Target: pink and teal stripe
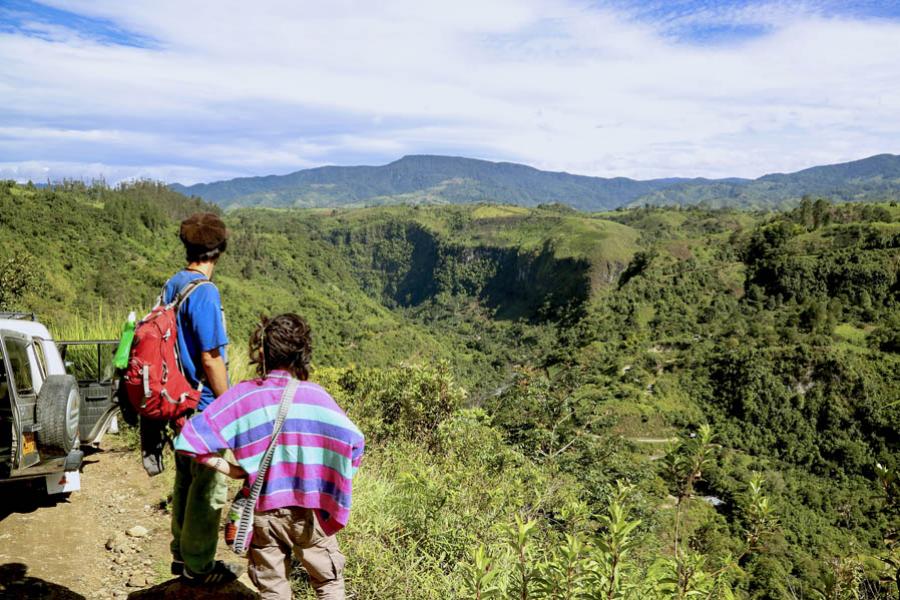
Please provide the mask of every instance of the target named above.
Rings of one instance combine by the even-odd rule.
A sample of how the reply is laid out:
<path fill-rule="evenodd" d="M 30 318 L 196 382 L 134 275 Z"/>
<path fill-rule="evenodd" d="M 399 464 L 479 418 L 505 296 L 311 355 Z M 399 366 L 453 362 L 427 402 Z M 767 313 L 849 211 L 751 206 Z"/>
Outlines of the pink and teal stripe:
<path fill-rule="evenodd" d="M 351 507 L 352 478 L 359 466 L 364 447 L 363 435 L 326 391 L 315 383 L 303 382 L 298 389 L 280 435 L 257 506 L 258 511 L 294 506 L 314 509 L 326 534 L 333 534 L 346 525 Z M 273 371 L 266 379 L 245 381 L 232 388 L 187 422 L 175 443 L 176 450 L 203 460 L 230 448 L 241 467 L 249 474 L 248 485 L 253 485 L 259 464 L 270 440 L 282 393 L 289 376 L 285 371 Z"/>

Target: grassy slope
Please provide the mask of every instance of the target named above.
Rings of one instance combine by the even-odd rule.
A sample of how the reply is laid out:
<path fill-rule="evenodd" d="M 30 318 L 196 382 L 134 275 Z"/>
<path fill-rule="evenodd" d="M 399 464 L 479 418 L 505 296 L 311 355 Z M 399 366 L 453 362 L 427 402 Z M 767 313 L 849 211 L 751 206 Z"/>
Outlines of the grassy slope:
<path fill-rule="evenodd" d="M 485 205 L 465 207 L 391 207 L 351 210 L 246 210 L 226 216 L 234 238 L 217 274 L 235 343 L 245 339 L 259 312 L 296 310 L 310 318 L 317 336 L 316 362 L 321 366 L 356 364 L 381 367 L 408 361 L 428 363 L 445 358 L 468 386 L 495 362 L 548 367 L 552 405 L 569 402 L 610 421 L 602 435 L 657 438 L 711 419 L 729 436 L 722 444 L 745 450 L 725 451 L 728 460 L 750 464 L 775 485 L 788 536 L 795 567 L 815 553 L 828 556 L 854 540 L 873 545 L 873 531 L 847 532 L 833 515 L 834 502 L 845 500 L 869 520 L 874 501 L 866 491 L 871 482 L 857 474 L 833 481 L 807 470 L 806 458 L 772 457 L 791 446 L 783 435 L 806 432 L 815 421 L 805 413 L 786 414 L 794 423 L 762 422 L 779 414 L 758 414 L 747 428 L 762 432 L 758 438 L 748 437 L 740 422 L 720 407 L 727 401 L 706 380 L 720 357 L 740 359 L 744 350 L 756 353 L 747 379 L 762 400 L 770 387 L 784 392 L 771 407 L 804 409 L 802 400 L 791 391 L 804 376 L 805 364 L 829 370 L 846 363 L 852 371 L 839 376 L 865 392 L 883 395 L 886 369 L 897 360 L 866 347 L 873 321 L 849 306 L 832 329 L 804 330 L 802 306 L 755 308 L 742 299 L 746 267 L 735 249 L 767 216 L 733 212 L 639 210 L 580 216 L 559 208 L 528 209 Z M 621 286 L 600 280 L 578 342 L 557 341 L 554 326 L 500 323 L 472 298 L 445 298 L 427 307 L 388 310 L 377 293 L 363 287 L 347 249 L 333 238 L 350 231 L 358 244 L 376 240 L 383 226 L 413 222 L 451 244 L 473 248 L 488 246 L 537 252 L 552 240 L 554 254 L 626 265 L 638 249 L 650 252 L 649 266 Z M 60 326 L 71 315 L 91 318 L 102 304 L 106 314 L 119 314 L 137 306 L 146 306 L 170 272 L 182 264 L 173 222 L 151 227 L 141 225 L 124 236 L 102 203 L 74 192 L 51 193 L 20 188 L 0 189 L 0 260 L 29 251 L 39 285 L 24 303 Z M 841 223 L 796 234 L 785 247 L 803 259 L 818 260 L 847 225 Z M 825 388 L 835 382 L 824 378 L 809 399 L 827 398 L 821 414 L 842 420 L 840 401 L 851 393 Z M 611 460 L 652 472 L 646 460 L 655 450 L 636 447 L 633 461 L 625 450 Z M 859 444 L 848 447 L 858 463 L 891 457 Z M 718 494 L 736 476 L 723 467 L 708 475 Z M 895 234 L 896 222 L 871 224 L 876 229 Z M 532 355 L 515 345 L 529 337 Z M 633 475 L 613 468 L 604 477 Z M 834 498 L 817 499 L 833 488 Z M 886 206 L 896 220 L 897 208 Z"/>
<path fill-rule="evenodd" d="M 555 240 L 558 256 L 584 256 L 596 261 L 613 260 L 623 265 L 634 251 L 637 232 L 619 224 L 545 210 L 487 206 L 410 208 L 401 206 L 343 211 L 260 209 L 230 213 L 225 219 L 233 233 L 229 249 L 219 264 L 215 278 L 222 292 L 233 346 L 242 347 L 259 314 L 295 310 L 309 319 L 316 334 L 316 364 L 386 366 L 404 362 L 451 361 L 468 382 L 482 374 L 492 360 L 485 344 L 471 344 L 474 328 L 499 338 L 510 334 L 508 328 L 493 331 L 489 313 L 473 308 L 467 317 L 471 325 L 454 321 L 441 329 L 384 307 L 378 295 L 363 290 L 345 250 L 336 246 L 329 237 L 337 230 L 364 230 L 398 222 L 416 222 L 449 242 L 474 247 L 489 245 L 537 252 L 547 240 Z M 0 190 L 3 214 L 0 218 L 0 260 L 25 252 L 31 256 L 35 286 L 23 304 L 54 326 L 70 332 L 84 321 L 120 320 L 130 310 L 147 311 L 167 277 L 183 264 L 182 250 L 172 221 L 150 228 L 140 225 L 138 214 L 128 215 L 134 229 L 123 233 L 101 200 L 79 191 L 41 191 L 17 186 Z"/>
<path fill-rule="evenodd" d="M 70 331 L 72 318 L 94 320 L 99 313 L 119 320 L 128 310 L 147 311 L 166 278 L 184 264 L 175 224 L 171 223 L 154 232 L 144 228 L 129 236 L 118 233 L 103 209 L 80 194 L 60 192 L 52 196 L 44 192 L 15 188 L 0 196 L 4 209 L 0 231 L 0 260 L 23 253 L 30 254 L 34 286 L 21 305 L 37 312 L 47 323 Z M 227 219 L 234 232 L 231 249 L 221 261 L 215 277 L 222 293 L 233 345 L 242 346 L 260 312 L 298 311 L 309 319 L 317 334 L 316 360 L 321 364 L 347 364 L 365 361 L 379 366 L 405 360 L 429 360 L 449 356 L 442 343 L 418 325 L 405 321 L 362 292 L 350 276 L 350 266 L 326 244 L 302 238 L 298 232 L 262 233 L 254 238 L 242 231 L 240 222 Z M 253 257 L 242 255 L 249 243 L 254 244 Z"/>

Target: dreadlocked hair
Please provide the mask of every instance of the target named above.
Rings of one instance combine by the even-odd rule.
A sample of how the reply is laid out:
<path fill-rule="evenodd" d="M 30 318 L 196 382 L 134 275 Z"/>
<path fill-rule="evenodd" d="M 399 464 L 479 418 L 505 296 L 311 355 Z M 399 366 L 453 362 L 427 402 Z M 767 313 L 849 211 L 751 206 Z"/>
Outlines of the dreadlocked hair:
<path fill-rule="evenodd" d="M 256 371 L 259 377 L 264 378 L 274 369 L 285 369 L 301 380 L 307 380 L 309 376 L 311 353 L 311 329 L 303 318 L 293 313 L 287 313 L 270 318 L 263 316 L 251 336 L 249 344 L 249 353 L 250 363 L 256 365 Z"/>

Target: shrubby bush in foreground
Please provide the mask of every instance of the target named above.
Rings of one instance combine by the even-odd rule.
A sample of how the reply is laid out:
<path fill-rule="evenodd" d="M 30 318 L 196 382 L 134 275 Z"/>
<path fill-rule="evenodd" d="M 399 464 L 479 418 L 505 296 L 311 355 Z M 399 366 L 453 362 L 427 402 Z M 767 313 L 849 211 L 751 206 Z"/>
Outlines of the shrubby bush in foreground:
<path fill-rule="evenodd" d="M 701 545 L 703 523 L 713 511 L 697 490 L 721 452 L 709 426 L 674 443 L 660 462 L 659 472 L 669 495 L 648 498 L 647 485 L 615 483 L 603 507 L 584 502 L 592 497 L 577 478 L 553 468 L 553 463 L 538 463 L 507 442 L 506 435 L 481 408 L 465 408 L 466 394 L 454 381 L 445 365 L 432 366 L 402 366 L 392 369 L 321 369 L 316 376 L 372 435 L 364 463 L 356 482 L 353 518 L 340 539 L 348 560 L 348 590 L 353 598 L 498 598 L 572 600 L 600 598 L 640 599 L 687 598 L 727 599 L 746 596 L 747 582 L 780 534 L 780 525 L 762 476 L 750 473 L 732 507 L 729 550 L 714 553 Z M 888 596 L 847 595 L 849 576 L 868 582 L 865 565 L 850 557 L 823 566 L 829 574 L 818 589 L 794 597 L 855 598 Z M 637 515 L 650 503 L 664 516 L 651 526 Z M 885 473 L 886 497 L 897 494 L 894 481 Z M 298 590 L 310 593 L 298 571 Z M 785 579 L 779 587 L 788 595 L 791 589 Z"/>

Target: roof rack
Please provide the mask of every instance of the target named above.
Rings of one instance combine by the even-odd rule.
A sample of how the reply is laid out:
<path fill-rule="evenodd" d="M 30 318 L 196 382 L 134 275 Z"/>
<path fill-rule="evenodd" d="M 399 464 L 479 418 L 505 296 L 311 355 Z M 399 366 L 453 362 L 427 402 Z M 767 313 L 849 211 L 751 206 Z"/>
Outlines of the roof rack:
<path fill-rule="evenodd" d="M 0 319 L 25 319 L 33 321 L 36 321 L 36 316 L 34 312 L 6 312 L 0 311 Z"/>

